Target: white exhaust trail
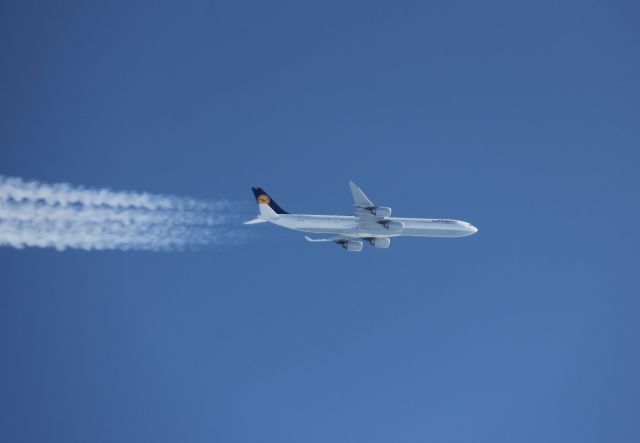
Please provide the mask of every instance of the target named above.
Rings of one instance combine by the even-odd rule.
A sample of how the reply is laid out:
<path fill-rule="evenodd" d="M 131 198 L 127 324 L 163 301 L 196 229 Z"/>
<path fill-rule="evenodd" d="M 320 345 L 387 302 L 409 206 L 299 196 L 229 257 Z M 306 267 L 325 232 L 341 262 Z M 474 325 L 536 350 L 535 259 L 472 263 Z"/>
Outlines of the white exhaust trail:
<path fill-rule="evenodd" d="M 180 197 L 142 193 L 89 189 L 63 184 L 49 184 L 8 177 L 0 175 L 0 246 L 8 246 L 16 248 L 33 247 L 51 247 L 61 250 L 72 248 L 87 250 L 175 250 L 219 244 L 238 240 L 241 235 L 238 228 L 240 216 L 239 206 L 225 200 L 217 201 L 206 201 Z"/>

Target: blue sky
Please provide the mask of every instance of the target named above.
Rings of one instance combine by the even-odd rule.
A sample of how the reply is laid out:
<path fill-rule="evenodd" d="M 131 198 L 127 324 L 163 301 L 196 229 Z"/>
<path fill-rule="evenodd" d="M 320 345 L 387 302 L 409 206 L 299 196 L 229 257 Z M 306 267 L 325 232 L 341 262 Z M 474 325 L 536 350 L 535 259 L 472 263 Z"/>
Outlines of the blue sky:
<path fill-rule="evenodd" d="M 263 225 L 248 227 L 255 235 L 241 245 L 175 253 L 57 251 L 50 249 L 0 249 L 0 435 L 3 441 L 175 442 L 356 442 L 640 442 L 640 327 L 638 321 L 638 214 L 640 115 L 638 6 L 633 2 L 324 2 L 254 3 L 10 2 L 0 5 L 0 174 L 44 181 L 251 202 L 250 186 L 263 186 L 289 212 L 351 213 L 348 179 L 356 181 L 374 201 L 402 215 L 466 219 L 481 229 L 476 236 L 459 239 L 398 239 L 390 249 L 348 254 L 331 245 L 305 243 L 301 234 Z"/>

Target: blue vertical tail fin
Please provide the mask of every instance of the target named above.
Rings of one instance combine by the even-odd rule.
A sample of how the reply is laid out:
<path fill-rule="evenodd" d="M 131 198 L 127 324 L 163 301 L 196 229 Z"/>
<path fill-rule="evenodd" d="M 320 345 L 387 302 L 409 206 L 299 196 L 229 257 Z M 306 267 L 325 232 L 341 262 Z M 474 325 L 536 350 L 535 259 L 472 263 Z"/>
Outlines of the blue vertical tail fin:
<path fill-rule="evenodd" d="M 258 204 L 263 204 L 267 205 L 277 214 L 290 214 L 280 207 L 262 188 L 256 187 L 251 187 Z"/>

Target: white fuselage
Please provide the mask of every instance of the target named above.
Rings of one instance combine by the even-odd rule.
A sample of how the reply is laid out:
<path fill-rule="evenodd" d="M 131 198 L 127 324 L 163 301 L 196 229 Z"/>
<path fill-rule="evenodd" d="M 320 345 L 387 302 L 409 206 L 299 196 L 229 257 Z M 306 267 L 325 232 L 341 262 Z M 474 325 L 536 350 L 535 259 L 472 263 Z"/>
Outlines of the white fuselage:
<path fill-rule="evenodd" d="M 477 228 L 468 223 L 463 221 L 443 219 L 413 218 L 389 217 L 383 220 L 402 223 L 403 227 L 401 231 L 390 231 L 375 220 L 368 223 L 362 223 L 357 216 L 321 215 L 291 214 L 279 214 L 277 218 L 268 221 L 280 226 L 295 230 L 312 233 L 340 234 L 348 237 L 367 238 L 408 236 L 441 237 L 461 237 L 477 233 Z"/>

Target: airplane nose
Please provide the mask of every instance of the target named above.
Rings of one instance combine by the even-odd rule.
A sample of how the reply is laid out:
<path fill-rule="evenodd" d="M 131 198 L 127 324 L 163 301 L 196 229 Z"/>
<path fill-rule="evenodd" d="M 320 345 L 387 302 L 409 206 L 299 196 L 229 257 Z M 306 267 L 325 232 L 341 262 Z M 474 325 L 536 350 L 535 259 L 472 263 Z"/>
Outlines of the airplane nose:
<path fill-rule="evenodd" d="M 474 234 L 478 232 L 478 230 L 475 226 L 471 225 L 469 227 L 470 235 Z"/>

